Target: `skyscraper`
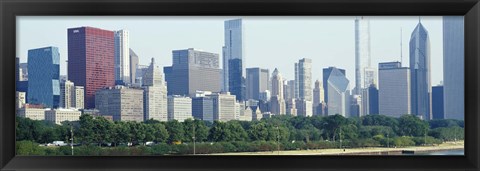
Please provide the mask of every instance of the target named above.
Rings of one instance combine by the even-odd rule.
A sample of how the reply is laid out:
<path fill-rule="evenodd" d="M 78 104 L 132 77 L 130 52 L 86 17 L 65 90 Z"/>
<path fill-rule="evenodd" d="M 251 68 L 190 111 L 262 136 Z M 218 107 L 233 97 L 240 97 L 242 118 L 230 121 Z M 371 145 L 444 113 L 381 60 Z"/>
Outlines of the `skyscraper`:
<path fill-rule="evenodd" d="M 346 75 L 346 71 L 343 69 L 338 68 L 334 67 L 327 67 L 329 68 L 324 68 L 323 71 L 323 84 L 324 92 L 327 92 L 325 93 L 324 94 L 324 99 L 327 104 L 328 102 L 328 83 L 327 79 L 328 80 L 331 73 L 334 69 L 336 69 L 340 71 L 343 75 Z"/>
<path fill-rule="evenodd" d="M 95 108 L 95 92 L 103 88 L 110 87 L 115 85 L 114 60 L 114 33 L 111 31 L 88 27 L 81 27 L 77 28 L 72 28 L 68 29 L 68 78 L 78 86 L 84 86 L 85 90 L 85 108 L 90 109 Z"/>
<path fill-rule="evenodd" d="M 276 67 L 274 71 L 272 74 L 272 83 L 271 102 L 271 113 L 279 115 L 279 114 L 284 115 L 286 114 L 286 110 L 285 101 L 283 97 L 283 79 L 280 73 Z"/>
<path fill-rule="evenodd" d="M 322 113 L 318 113 L 317 109 L 319 105 L 321 105 L 322 102 L 324 102 L 324 93 L 323 86 L 322 86 L 320 81 L 316 79 L 315 84 L 313 91 L 313 102 L 312 107 L 313 105 L 313 111 L 314 115 L 320 114 Z"/>
<path fill-rule="evenodd" d="M 196 98 L 192 98 L 192 114 L 195 119 L 196 119 L 213 122 L 214 118 L 213 117 L 214 110 L 213 112 L 213 102 L 212 98 L 208 97 L 194 97 Z"/>
<path fill-rule="evenodd" d="M 130 61 L 130 83 L 133 84 L 134 84 L 137 77 L 136 72 L 139 61 L 138 55 L 131 49 L 129 49 Z"/>
<path fill-rule="evenodd" d="M 121 30 L 117 31 L 114 31 L 115 51 L 115 79 L 117 83 L 121 83 L 123 84 L 128 83 L 126 84 L 131 83 L 130 74 L 130 59 L 129 36 L 129 32 L 126 30 Z"/>
<path fill-rule="evenodd" d="M 432 89 L 432 119 L 445 119 L 444 116 L 445 116 L 444 111 L 444 87 L 440 85 L 438 86 L 433 86 Z"/>
<path fill-rule="evenodd" d="M 465 82 L 464 75 L 464 16 L 443 16 L 443 69 L 444 73 L 443 77 L 444 91 L 444 103 L 448 105 L 444 105 L 444 113 L 446 119 L 455 119 L 464 120 L 465 111 L 464 107 L 465 103 L 464 100 L 465 92 L 464 88 Z"/>
<path fill-rule="evenodd" d="M 395 117 L 399 117 L 405 114 L 411 114 L 411 103 L 410 70 L 408 67 L 401 67 L 401 62 L 386 62 L 384 63 L 379 63 L 379 89 L 378 93 L 379 101 L 379 114 Z"/>
<path fill-rule="evenodd" d="M 187 96 L 194 97 L 196 91 L 208 91 L 217 92 L 221 91 L 220 78 L 221 80 L 221 70 L 219 67 L 219 58 L 218 54 L 196 50 L 192 48 L 182 50 L 176 50 L 172 51 L 172 59 L 173 63 L 172 67 L 171 72 L 165 72 L 167 76 L 167 86 L 169 95 L 183 95 Z"/>
<path fill-rule="evenodd" d="M 412 113 L 421 117 L 426 120 L 432 119 L 431 110 L 431 78 L 430 55 L 430 45 L 428 32 L 425 28 L 419 20 L 419 22 L 414 30 L 411 35 L 410 44 L 410 63 L 411 77 L 410 75 L 411 83 L 411 105 Z"/>
<path fill-rule="evenodd" d="M 335 68 L 334 67 L 331 71 L 327 81 L 328 91 L 325 93 L 329 95 L 328 96 L 329 100 L 327 104 L 328 111 L 328 115 L 333 115 L 337 114 L 341 115 L 345 117 L 349 117 L 350 115 L 350 92 L 349 81 L 343 73 L 339 69 Z"/>
<path fill-rule="evenodd" d="M 75 107 L 74 104 L 75 88 L 74 83 L 68 80 L 67 80 L 60 82 L 60 101 L 59 106 L 63 108 L 69 109 L 73 107 Z"/>
<path fill-rule="evenodd" d="M 295 97 L 295 80 L 288 80 L 287 82 L 286 80 L 286 85 L 284 89 L 285 95 L 285 99 L 294 99 Z"/>
<path fill-rule="evenodd" d="M 59 51 L 57 47 L 46 47 L 44 48 L 32 49 L 28 51 L 28 72 L 29 77 L 27 98 L 28 103 L 35 104 L 41 104 L 46 107 L 51 108 L 57 108 L 59 104 L 60 96 L 60 84 L 59 79 L 60 75 L 59 73 L 60 69 L 59 65 L 60 59 L 60 55 Z"/>
<path fill-rule="evenodd" d="M 227 121 L 234 120 L 235 118 L 235 110 L 236 100 L 235 95 L 232 95 L 228 92 L 224 93 L 216 93 L 211 95 L 210 97 L 212 98 L 213 102 L 213 116 L 214 120 L 222 121 L 226 122 Z"/>
<path fill-rule="evenodd" d="M 168 121 L 175 120 L 182 122 L 187 119 L 193 119 L 192 112 L 192 99 L 189 97 L 174 95 L 172 96 L 168 96 Z"/>
<path fill-rule="evenodd" d="M 143 100 L 144 98 L 144 120 L 154 119 L 160 121 L 168 121 L 167 112 L 167 87 L 163 78 L 163 76 L 159 67 L 155 65 L 154 57 L 153 59 L 152 57 L 151 62 L 142 79 L 143 83 L 144 95 Z"/>
<path fill-rule="evenodd" d="M 379 99 L 378 90 L 375 84 L 371 84 L 369 87 L 364 89 L 362 93 L 362 105 L 361 109 L 363 110 L 362 113 L 363 115 L 378 114 L 379 114 Z"/>
<path fill-rule="evenodd" d="M 313 99 L 312 94 L 312 75 L 311 71 L 312 67 L 312 60 L 308 58 L 302 58 L 304 59 L 300 59 L 298 63 L 295 63 L 295 95 L 297 98 L 306 100 L 312 102 Z"/>
<path fill-rule="evenodd" d="M 256 68 L 247 68 L 246 71 L 246 99 L 251 99 L 260 100 L 259 96 L 260 92 L 263 92 L 268 89 L 269 71 L 268 69 Z"/>
<path fill-rule="evenodd" d="M 224 36 L 223 57 L 223 71 L 222 84 L 223 82 L 222 91 L 231 91 L 230 85 L 231 85 L 242 78 L 237 78 L 239 73 L 237 73 L 230 75 L 230 71 L 240 72 L 240 76 L 244 76 L 243 72 L 243 68 L 245 63 L 243 54 L 243 30 L 242 19 L 236 19 L 232 20 L 228 20 L 224 22 Z M 230 84 L 230 77 L 236 79 Z M 230 65 L 236 65 L 236 67 L 231 69 Z M 234 59 L 238 59 L 231 62 L 229 61 Z"/>
<path fill-rule="evenodd" d="M 355 88 L 352 94 L 360 95 L 362 89 L 366 87 L 365 83 L 366 79 L 365 74 L 365 68 L 369 68 L 371 66 L 370 45 L 370 31 L 369 27 L 370 23 L 369 19 L 362 16 L 360 17 L 356 17 L 355 22 Z"/>

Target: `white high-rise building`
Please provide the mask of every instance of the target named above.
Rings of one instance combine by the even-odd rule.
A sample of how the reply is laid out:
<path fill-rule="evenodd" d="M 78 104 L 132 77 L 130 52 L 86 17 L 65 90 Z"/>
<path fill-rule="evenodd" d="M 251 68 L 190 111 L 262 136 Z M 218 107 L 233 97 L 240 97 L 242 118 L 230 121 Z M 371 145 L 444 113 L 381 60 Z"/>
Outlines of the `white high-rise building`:
<path fill-rule="evenodd" d="M 189 97 L 173 95 L 174 96 L 168 96 L 168 119 L 169 121 L 174 120 L 178 120 L 176 121 L 182 122 L 187 119 L 193 119 L 192 112 L 192 99 Z"/>
<path fill-rule="evenodd" d="M 26 94 L 25 92 L 21 92 L 17 91 L 16 94 L 16 105 L 17 109 L 23 108 L 26 103 Z"/>
<path fill-rule="evenodd" d="M 163 75 L 159 67 L 154 65 L 156 64 L 153 57 L 150 65 L 144 74 L 142 79 L 143 83 L 144 93 L 144 120 L 154 119 L 155 120 L 164 121 L 168 121 L 167 97 L 167 89 L 166 84 L 163 78 Z"/>
<path fill-rule="evenodd" d="M 465 91 L 464 87 L 465 83 L 464 62 L 464 16 L 443 16 L 443 69 L 444 73 L 443 77 L 444 91 L 444 119 L 455 119 L 464 120 L 465 110 L 465 105 L 464 101 Z"/>
<path fill-rule="evenodd" d="M 401 62 L 387 62 L 385 63 L 379 63 L 379 89 L 378 93 L 379 99 L 379 114 L 395 117 L 399 117 L 405 114 L 410 114 L 411 110 L 411 99 L 410 76 L 410 71 L 408 67 L 401 67 Z"/>
<path fill-rule="evenodd" d="M 283 90 L 283 80 L 282 76 L 279 72 L 277 68 L 275 68 L 274 72 L 273 72 L 271 80 L 272 84 L 271 101 L 270 100 L 271 108 L 271 113 L 274 114 L 278 115 L 282 115 L 286 114 L 286 109 Z"/>
<path fill-rule="evenodd" d="M 130 58 L 129 37 L 129 32 L 126 30 L 121 30 L 117 31 L 114 31 L 114 39 L 115 45 L 114 49 L 115 49 L 114 55 L 115 67 L 115 80 L 117 81 L 121 81 L 124 83 L 131 83 L 130 74 Z"/>
<path fill-rule="evenodd" d="M 367 82 L 371 82 L 372 78 L 367 79 L 366 75 L 366 71 L 372 70 L 371 69 L 370 43 L 370 31 L 369 27 L 370 23 L 369 19 L 362 16 L 360 17 L 356 17 L 355 22 L 355 88 L 353 94 L 360 95 L 362 89 L 368 86 Z M 369 67 L 370 69 L 365 70 Z"/>
<path fill-rule="evenodd" d="M 229 61 L 232 59 L 240 59 L 242 62 L 242 75 L 245 76 L 244 70 L 245 66 L 243 37 L 244 35 L 243 30 L 242 19 L 234 19 L 232 20 L 228 20 L 224 22 L 224 36 L 223 57 L 223 65 L 222 88 L 223 91 L 229 91 Z"/>
<path fill-rule="evenodd" d="M 312 60 L 308 58 L 302 58 L 304 59 L 300 59 L 298 63 L 295 63 L 295 98 L 302 99 L 312 102 L 313 99 L 312 94 L 312 75 L 311 71 L 312 67 Z"/>
<path fill-rule="evenodd" d="M 74 83 L 68 80 L 65 81 L 60 83 L 60 102 L 59 106 L 62 108 L 69 109 L 74 107 L 74 105 L 73 103 L 75 99 L 75 88 Z"/>
<path fill-rule="evenodd" d="M 84 93 L 85 91 L 83 86 L 75 86 L 75 94 L 73 100 L 74 98 L 73 104 L 74 102 L 74 107 L 77 109 L 83 109 L 84 107 Z"/>

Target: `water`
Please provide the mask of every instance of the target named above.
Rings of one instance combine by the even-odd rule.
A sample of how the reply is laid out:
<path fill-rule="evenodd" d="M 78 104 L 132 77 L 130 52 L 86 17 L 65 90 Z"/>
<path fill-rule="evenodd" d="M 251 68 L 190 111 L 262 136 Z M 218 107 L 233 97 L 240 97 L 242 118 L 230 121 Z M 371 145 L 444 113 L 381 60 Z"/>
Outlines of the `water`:
<path fill-rule="evenodd" d="M 456 149 L 454 150 L 447 150 L 443 151 L 427 152 L 421 152 L 414 154 L 417 155 L 464 155 L 464 149 Z"/>

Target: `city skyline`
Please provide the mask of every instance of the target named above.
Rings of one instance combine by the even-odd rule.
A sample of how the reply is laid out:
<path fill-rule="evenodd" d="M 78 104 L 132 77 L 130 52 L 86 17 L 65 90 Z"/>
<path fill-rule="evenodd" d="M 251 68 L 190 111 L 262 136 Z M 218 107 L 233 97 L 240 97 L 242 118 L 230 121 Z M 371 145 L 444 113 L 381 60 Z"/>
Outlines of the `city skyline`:
<path fill-rule="evenodd" d="M 19 32 L 18 37 L 21 43 L 17 46 L 17 54 L 20 58 L 21 63 L 26 62 L 24 55 L 24 49 L 31 49 L 50 45 L 59 47 L 61 63 L 61 75 L 65 75 L 66 66 L 66 32 L 47 38 L 42 35 L 37 35 L 41 40 L 31 39 L 32 31 L 39 31 L 53 26 L 40 27 L 30 31 L 27 27 L 39 21 L 57 23 L 51 31 L 64 28 L 58 24 L 68 27 L 90 26 L 110 30 L 117 30 L 124 29 L 130 32 L 130 47 L 139 55 L 139 64 L 146 65 L 152 57 L 156 58 L 160 67 L 171 65 L 172 50 L 178 49 L 195 48 L 222 55 L 224 20 L 242 18 L 245 29 L 245 53 L 244 58 L 246 64 L 243 68 L 259 67 L 271 70 L 278 68 L 282 73 L 284 79 L 294 80 L 294 72 L 293 63 L 304 57 L 312 59 L 312 88 L 314 80 L 322 80 L 322 69 L 332 65 L 346 70 L 348 80 L 355 82 L 354 71 L 355 62 L 354 39 L 354 16 L 346 17 L 285 17 L 281 19 L 276 17 L 148 17 L 141 19 L 137 17 L 102 17 L 94 19 L 90 17 L 70 17 L 68 22 L 65 17 L 44 17 L 45 21 L 37 17 L 19 17 Z M 376 67 L 379 62 L 400 61 L 400 29 L 403 29 L 403 66 L 408 62 L 408 48 L 407 43 L 411 33 L 418 22 L 418 17 L 370 17 L 370 26 L 372 66 Z M 432 85 L 438 85 L 443 79 L 443 59 L 441 17 L 422 17 L 422 23 L 429 32 L 431 38 L 432 78 Z M 188 26 L 190 20 L 197 25 L 193 28 L 177 27 L 178 35 L 184 35 L 188 38 L 169 39 L 158 37 L 157 43 L 144 43 L 156 38 L 164 33 L 164 27 Z M 144 33 L 138 21 L 153 20 L 154 24 L 165 23 L 159 31 Z M 280 34 L 282 36 L 272 36 L 273 33 L 284 33 L 285 29 L 298 34 L 294 37 Z M 285 23 L 302 23 L 307 27 L 276 27 L 284 25 Z M 343 34 L 325 34 L 325 32 L 334 28 Z M 152 34 L 151 38 L 139 41 L 147 33 Z M 273 30 L 265 33 L 265 25 L 270 25 Z M 318 27 L 328 24 L 332 27 L 325 27 L 318 31 Z M 196 34 L 199 38 L 191 39 L 190 34 Z M 396 23 L 397 27 L 380 23 Z M 275 66 L 271 64 L 268 60 L 276 60 Z M 317 52 L 323 49 L 332 49 L 329 51 Z M 259 45 L 267 42 L 272 46 Z M 330 39 L 331 35 L 338 37 L 337 39 Z M 278 40 L 279 37 L 285 37 L 285 40 Z M 170 46 L 177 46 L 173 49 L 166 48 Z M 337 59 L 344 59 L 352 62 L 346 62 Z M 310 31 L 316 29 L 314 36 Z M 26 35 L 29 41 L 23 41 Z M 292 48 L 280 48 L 288 45 Z M 253 37 L 261 33 L 261 37 Z M 70 25 L 71 21 L 78 24 Z M 302 30 L 298 33 L 293 29 Z M 170 42 L 169 45 L 159 46 Z M 333 48 L 341 43 L 342 46 Z M 274 47 L 275 51 L 269 50 Z M 299 55 L 288 55 L 292 53 Z M 315 40 L 320 37 L 320 41 Z M 272 55 L 262 55 L 266 53 Z M 203 39 L 206 35 L 207 39 Z"/>

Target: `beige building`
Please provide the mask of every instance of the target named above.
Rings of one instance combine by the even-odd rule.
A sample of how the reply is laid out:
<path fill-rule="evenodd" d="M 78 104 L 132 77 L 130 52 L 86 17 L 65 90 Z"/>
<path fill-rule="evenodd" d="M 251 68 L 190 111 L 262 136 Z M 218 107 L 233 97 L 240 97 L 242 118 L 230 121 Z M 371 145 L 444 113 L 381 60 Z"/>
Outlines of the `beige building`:
<path fill-rule="evenodd" d="M 176 96 L 168 96 L 168 120 L 176 120 L 180 122 L 182 122 L 187 119 L 193 119 L 192 112 L 192 100 L 190 97 L 178 96 L 174 95 Z"/>
<path fill-rule="evenodd" d="M 286 114 L 286 110 L 285 101 L 283 97 L 284 92 L 283 91 L 283 79 L 277 68 L 275 68 L 274 73 L 273 71 L 271 82 L 272 80 L 272 89 L 270 102 L 271 106 L 271 108 L 270 112 L 275 115 L 284 115 Z"/>
<path fill-rule="evenodd" d="M 74 108 L 79 109 L 83 109 L 84 107 L 84 87 L 82 86 L 75 86 L 73 82 L 66 80 L 66 81 L 61 83 L 60 86 L 60 95 L 59 106 L 62 108 L 69 109 Z"/>
<path fill-rule="evenodd" d="M 53 109 L 49 110 L 46 110 L 45 113 L 45 119 L 46 121 L 50 121 L 56 124 L 60 124 L 65 121 L 78 121 L 81 115 L 81 111 L 80 111 L 73 109 Z"/>
<path fill-rule="evenodd" d="M 296 100 L 294 99 L 288 99 L 286 102 L 286 114 L 289 115 L 293 116 L 297 116 L 296 102 L 295 104 Z"/>
<path fill-rule="evenodd" d="M 158 66 L 155 66 L 155 62 L 153 58 L 150 65 L 144 74 L 142 79 L 143 83 L 144 95 L 144 120 L 152 119 L 162 121 L 167 121 L 168 119 L 167 91 L 167 87 L 160 69 Z"/>
<path fill-rule="evenodd" d="M 143 108 L 143 89 L 130 88 L 123 86 L 118 85 L 112 88 L 104 89 L 97 91 L 95 97 L 95 105 L 102 115 L 111 115 L 114 121 L 135 121 L 140 122 L 144 121 Z"/>
<path fill-rule="evenodd" d="M 74 107 L 77 109 L 84 109 L 84 87 L 82 86 L 75 86 L 75 94 L 73 104 L 74 102 Z"/>
<path fill-rule="evenodd" d="M 27 118 L 34 120 L 45 120 L 45 110 L 44 108 L 28 107 L 28 105 L 23 108 L 18 109 L 17 112 L 17 116 Z"/>
<path fill-rule="evenodd" d="M 222 121 L 227 122 L 225 121 L 236 120 L 235 116 L 236 112 L 235 110 L 236 102 L 236 96 L 232 95 L 228 92 L 223 92 L 221 93 L 215 93 L 211 95 L 211 96 L 213 100 L 214 112 L 213 116 L 214 120 Z"/>

